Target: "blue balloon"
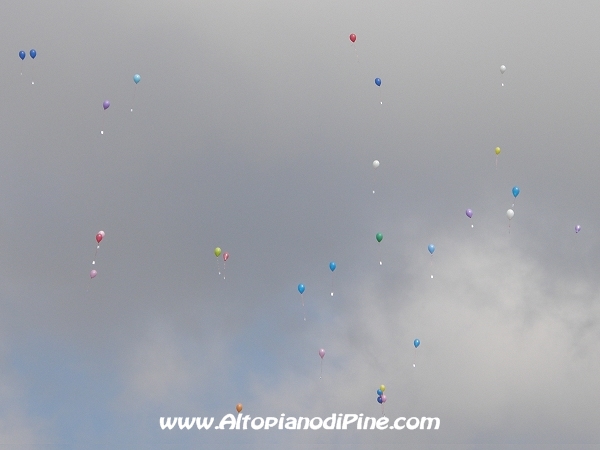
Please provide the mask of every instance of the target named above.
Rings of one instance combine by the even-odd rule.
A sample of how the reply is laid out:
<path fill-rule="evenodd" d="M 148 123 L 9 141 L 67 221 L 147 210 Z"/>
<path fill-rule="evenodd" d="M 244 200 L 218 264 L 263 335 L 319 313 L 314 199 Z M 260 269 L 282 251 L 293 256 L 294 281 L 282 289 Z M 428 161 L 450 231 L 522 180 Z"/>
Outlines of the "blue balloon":
<path fill-rule="evenodd" d="M 518 186 L 514 186 L 512 189 L 513 196 L 516 198 L 519 195 L 520 191 L 519 187 Z"/>
<path fill-rule="evenodd" d="M 26 55 L 25 51 L 20 51 L 19 53 L 19 57 L 23 60 L 25 59 Z"/>
<path fill-rule="evenodd" d="M 329 267 L 332 272 L 336 269 L 336 263 L 334 262 L 330 262 Z"/>
<path fill-rule="evenodd" d="M 420 344 L 420 340 L 419 339 L 415 339 L 414 341 L 414 345 L 416 349 Z"/>
<path fill-rule="evenodd" d="M 378 388 L 377 393 L 380 397 L 383 393 L 380 388 L 379 390 Z"/>
<path fill-rule="evenodd" d="M 381 79 L 379 78 L 375 78 L 375 83 L 377 86 L 381 86 Z"/>
<path fill-rule="evenodd" d="M 303 293 L 305 290 L 305 286 L 303 284 L 299 284 L 298 286 L 298 290 L 300 294 L 304 294 Z"/>
<path fill-rule="evenodd" d="M 433 244 L 429 244 L 428 249 L 431 255 L 432 254 L 433 254 L 435 250 L 435 246 Z"/>
<path fill-rule="evenodd" d="M 381 405 L 382 401 L 382 397 L 380 396 L 378 397 L 377 398 L 378 403 L 380 403 Z"/>
<path fill-rule="evenodd" d="M 35 49 L 31 49 L 30 51 L 30 55 L 32 59 L 36 59 L 35 58 L 37 54 L 37 53 Z"/>
<path fill-rule="evenodd" d="M 139 74 L 135 74 L 133 77 L 133 80 L 137 85 L 141 79 L 141 76 Z"/>

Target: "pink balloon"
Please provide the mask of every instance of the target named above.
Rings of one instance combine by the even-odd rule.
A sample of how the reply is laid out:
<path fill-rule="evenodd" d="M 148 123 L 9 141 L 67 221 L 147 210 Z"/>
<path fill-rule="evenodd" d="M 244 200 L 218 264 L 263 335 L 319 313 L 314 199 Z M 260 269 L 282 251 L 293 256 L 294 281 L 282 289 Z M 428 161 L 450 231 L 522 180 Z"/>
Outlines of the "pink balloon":
<path fill-rule="evenodd" d="M 103 235 L 99 233 L 96 236 L 96 240 L 98 244 L 102 241 L 103 237 Z"/>
<path fill-rule="evenodd" d="M 320 349 L 319 351 L 319 355 L 321 358 L 322 359 L 323 359 L 325 355 L 325 351 L 324 349 Z"/>
<path fill-rule="evenodd" d="M 224 253 L 223 256 L 224 261 L 227 261 L 229 257 L 229 254 L 228 253 Z"/>
<path fill-rule="evenodd" d="M 381 395 L 382 403 L 385 403 L 386 401 L 387 400 L 385 395 L 383 394 Z"/>
<path fill-rule="evenodd" d="M 93 280 L 94 276 L 95 278 L 97 274 L 97 271 L 95 270 L 91 270 L 90 275 L 90 276 Z"/>
<path fill-rule="evenodd" d="M 103 236 L 101 237 L 105 237 L 105 232 L 101 230 L 102 231 L 100 231 L 97 233 Z"/>

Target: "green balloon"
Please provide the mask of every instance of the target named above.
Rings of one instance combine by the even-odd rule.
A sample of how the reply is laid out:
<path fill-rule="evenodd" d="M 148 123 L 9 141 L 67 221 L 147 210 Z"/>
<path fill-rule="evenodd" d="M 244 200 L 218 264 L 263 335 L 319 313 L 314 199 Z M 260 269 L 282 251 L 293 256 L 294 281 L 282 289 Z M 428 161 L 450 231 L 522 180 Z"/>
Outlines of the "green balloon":
<path fill-rule="evenodd" d="M 383 238 L 383 237 L 382 233 L 377 233 L 376 236 L 376 240 L 379 242 L 381 242 Z"/>

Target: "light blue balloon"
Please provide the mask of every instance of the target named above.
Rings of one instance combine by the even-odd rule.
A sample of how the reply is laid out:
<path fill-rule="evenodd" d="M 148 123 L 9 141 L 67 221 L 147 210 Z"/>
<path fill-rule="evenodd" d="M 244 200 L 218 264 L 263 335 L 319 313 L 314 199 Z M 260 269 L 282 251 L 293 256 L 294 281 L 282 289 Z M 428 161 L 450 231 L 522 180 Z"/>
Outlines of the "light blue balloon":
<path fill-rule="evenodd" d="M 329 267 L 332 272 L 336 269 L 336 263 L 334 262 L 330 262 Z"/>
<path fill-rule="evenodd" d="M 519 195 L 520 191 L 519 187 L 518 186 L 514 186 L 512 189 L 513 196 L 516 198 Z"/>
<path fill-rule="evenodd" d="M 415 339 L 414 342 L 414 347 L 416 348 L 420 345 L 420 341 L 419 339 Z"/>
<path fill-rule="evenodd" d="M 138 74 L 136 74 L 133 76 L 133 80 L 137 85 L 140 82 L 141 78 L 142 77 Z"/>
<path fill-rule="evenodd" d="M 381 86 L 381 79 L 379 78 L 375 78 L 375 83 L 377 86 Z"/>
<path fill-rule="evenodd" d="M 383 393 L 380 388 L 379 390 L 378 388 L 377 392 L 378 396 L 381 396 Z"/>
<path fill-rule="evenodd" d="M 299 284 L 298 286 L 298 290 L 300 294 L 304 294 L 303 293 L 305 290 L 305 286 L 303 284 Z"/>
<path fill-rule="evenodd" d="M 433 244 L 429 244 L 428 249 L 431 255 L 432 254 L 433 254 L 435 250 L 435 246 Z"/>

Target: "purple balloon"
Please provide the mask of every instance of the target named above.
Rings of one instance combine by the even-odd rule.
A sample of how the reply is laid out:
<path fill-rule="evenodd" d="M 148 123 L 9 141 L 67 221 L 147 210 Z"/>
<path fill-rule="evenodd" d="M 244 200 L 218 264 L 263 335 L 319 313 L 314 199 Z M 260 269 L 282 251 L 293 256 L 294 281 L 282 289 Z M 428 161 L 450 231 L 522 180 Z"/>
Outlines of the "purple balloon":
<path fill-rule="evenodd" d="M 385 395 L 383 393 L 381 396 L 382 403 L 385 403 L 387 399 Z"/>
<path fill-rule="evenodd" d="M 319 356 L 322 358 L 324 358 L 325 354 L 325 350 L 324 349 L 320 349 L 319 352 Z"/>
<path fill-rule="evenodd" d="M 108 109 L 110 105 L 110 102 L 107 100 L 106 100 L 103 102 L 103 106 L 104 110 Z"/>
<path fill-rule="evenodd" d="M 90 276 L 93 280 L 94 276 L 95 278 L 97 274 L 97 271 L 95 270 L 91 270 L 90 275 Z"/>
<path fill-rule="evenodd" d="M 470 218 L 472 218 L 473 212 L 471 209 L 467 209 L 466 211 L 466 215 Z"/>
<path fill-rule="evenodd" d="M 575 228 L 576 233 L 577 233 L 579 232 L 581 228 L 580 225 L 577 225 Z"/>

